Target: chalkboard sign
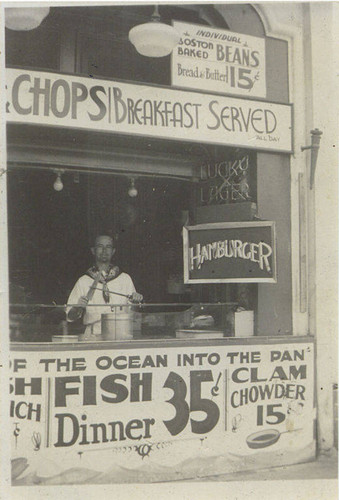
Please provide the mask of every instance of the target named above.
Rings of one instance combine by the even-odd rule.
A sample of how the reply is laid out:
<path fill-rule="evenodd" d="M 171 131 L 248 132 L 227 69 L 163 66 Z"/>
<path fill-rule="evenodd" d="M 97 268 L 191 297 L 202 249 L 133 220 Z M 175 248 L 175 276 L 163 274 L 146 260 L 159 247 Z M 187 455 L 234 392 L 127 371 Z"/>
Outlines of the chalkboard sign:
<path fill-rule="evenodd" d="M 253 222 L 242 222 L 214 223 L 183 227 L 184 259 L 184 283 L 245 283 L 276 282 L 276 250 L 275 223 L 266 221 L 257 221 Z"/>

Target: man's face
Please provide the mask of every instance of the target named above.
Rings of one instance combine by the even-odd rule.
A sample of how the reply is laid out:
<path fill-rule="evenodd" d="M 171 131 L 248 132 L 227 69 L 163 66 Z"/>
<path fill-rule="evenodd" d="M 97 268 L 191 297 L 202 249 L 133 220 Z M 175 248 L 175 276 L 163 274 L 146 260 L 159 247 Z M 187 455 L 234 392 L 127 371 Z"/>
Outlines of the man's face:
<path fill-rule="evenodd" d="M 113 244 L 113 239 L 108 236 L 99 236 L 95 242 L 95 246 L 91 249 L 93 254 L 95 258 L 95 263 L 110 263 L 111 259 L 114 255 L 115 251 Z"/>

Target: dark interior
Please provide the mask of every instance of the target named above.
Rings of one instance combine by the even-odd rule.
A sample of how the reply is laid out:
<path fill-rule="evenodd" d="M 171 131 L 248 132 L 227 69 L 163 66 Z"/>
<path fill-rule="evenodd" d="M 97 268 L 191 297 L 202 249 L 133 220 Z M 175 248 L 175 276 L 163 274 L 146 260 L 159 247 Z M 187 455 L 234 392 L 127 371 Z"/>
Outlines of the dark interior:
<path fill-rule="evenodd" d="M 192 187 L 189 182 L 154 177 L 150 178 L 136 178 L 135 185 L 139 194 L 133 198 L 127 193 L 132 179 L 126 176 L 78 173 L 66 173 L 62 176 L 63 190 L 57 193 L 53 187 L 56 177 L 55 173 L 40 170 L 22 169 L 8 173 L 8 199 L 10 255 L 10 274 L 12 302 L 27 301 L 32 303 L 63 304 L 76 280 L 92 263 L 90 247 L 96 234 L 108 233 L 114 236 L 117 247 L 115 263 L 132 276 L 136 287 L 144 296 L 147 302 L 171 302 L 174 297 L 168 295 L 166 283 L 169 276 L 182 273 L 182 210 L 189 210 Z"/>

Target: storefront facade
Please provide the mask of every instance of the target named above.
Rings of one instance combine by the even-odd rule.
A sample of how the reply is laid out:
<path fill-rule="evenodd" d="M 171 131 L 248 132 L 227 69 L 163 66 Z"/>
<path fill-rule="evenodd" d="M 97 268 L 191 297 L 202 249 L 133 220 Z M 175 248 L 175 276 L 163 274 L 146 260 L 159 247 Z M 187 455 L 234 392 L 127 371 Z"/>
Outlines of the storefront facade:
<path fill-rule="evenodd" d="M 226 101 L 222 93 L 209 94 L 194 88 L 194 76 L 169 84 L 183 73 L 182 51 L 195 43 L 192 35 L 184 38 L 175 58 L 141 58 L 126 39 L 126 32 L 135 20 L 124 13 L 127 23 L 113 38 L 107 34 L 107 23 L 101 10 L 52 10 L 37 34 L 28 56 L 17 48 L 19 43 L 23 47 L 32 34 L 7 30 L 7 63 L 12 95 L 7 115 L 9 123 L 7 133 L 9 165 L 29 169 L 40 168 L 39 177 L 46 180 L 46 170 L 50 173 L 59 168 L 69 172 L 109 172 L 124 176 L 125 182 L 109 187 L 113 192 L 126 191 L 131 177 L 146 179 L 145 175 L 188 181 L 186 187 L 174 187 L 169 205 L 175 206 L 178 213 L 172 225 L 179 227 L 186 211 L 188 223 L 225 221 L 222 206 L 236 205 L 232 221 L 241 220 L 237 214 L 237 206 L 253 203 L 255 207 L 244 208 L 243 220 L 275 220 L 277 236 L 276 265 L 281 271 L 275 287 L 261 286 L 247 292 L 256 312 L 257 333 L 261 335 L 293 334 L 292 283 L 291 207 L 289 154 L 292 150 L 293 104 L 289 98 L 288 63 L 288 43 L 265 35 L 262 21 L 252 6 L 247 6 L 244 12 L 237 6 L 229 7 L 227 20 L 221 6 L 212 10 L 206 6 L 189 9 L 176 7 L 166 14 L 185 32 L 184 20 L 216 27 L 212 34 L 222 37 L 226 29 L 243 35 L 228 54 L 227 70 L 239 71 L 239 58 L 250 53 L 248 48 L 236 52 L 236 44 L 250 45 L 254 58 L 244 76 L 230 85 L 230 96 Z M 26 232 L 25 237 L 48 247 L 57 245 L 59 260 L 49 262 L 47 267 L 57 269 L 58 276 L 50 274 L 49 280 L 60 281 L 61 292 L 52 297 L 40 289 L 33 292 L 42 303 L 65 302 L 68 290 L 83 267 L 78 242 L 80 237 L 84 248 L 90 246 L 92 234 L 101 226 L 108 227 L 96 198 L 108 196 L 98 180 L 96 188 L 90 181 L 89 194 L 78 193 L 85 181 L 80 178 L 79 186 L 67 181 L 72 202 L 65 200 L 64 192 L 58 193 L 55 201 L 48 198 L 49 179 L 45 187 L 46 196 L 39 204 L 54 205 L 45 221 L 38 206 L 32 208 L 31 221 L 21 220 L 18 211 L 27 212 L 27 202 L 10 210 L 9 230 L 20 227 Z M 114 196 L 108 201 L 113 204 L 109 215 L 120 232 L 120 246 L 134 247 L 131 239 L 137 238 L 135 227 L 149 224 L 150 240 L 146 248 L 145 235 L 135 242 L 140 251 L 139 266 L 151 266 L 161 253 L 174 253 L 176 261 L 181 260 L 182 249 L 177 242 L 157 242 L 154 233 L 167 233 L 170 229 L 158 219 L 150 221 L 151 208 L 132 225 L 119 213 L 131 211 L 131 220 L 144 189 L 139 189 L 138 198 L 117 203 Z M 26 249 L 21 253 L 15 252 L 10 266 L 15 274 L 25 274 L 32 260 L 41 260 L 38 253 Z M 79 270 L 65 268 L 62 246 L 63 238 L 68 238 L 79 260 Z M 24 195 L 19 174 L 9 192 L 9 203 L 16 207 Z M 188 298 L 207 302 L 216 295 L 214 289 L 197 291 L 195 286 Z M 146 277 L 136 277 L 148 302 L 159 301 L 159 289 L 147 296 Z M 220 292 L 219 300 L 236 300 L 239 294 L 235 286 Z M 51 235 L 39 240 L 37 226 L 50 226 L 49 217 L 56 221 L 50 227 Z M 85 209 L 88 227 L 81 235 L 81 208 Z M 70 225 L 64 233 L 58 222 L 61 211 Z M 38 179 L 27 180 L 26 190 L 34 192 Z M 23 73 L 17 66 L 26 66 L 35 57 L 34 68 Z M 50 58 L 39 47 L 52 42 Z M 169 95 L 168 117 L 160 107 Z M 171 231 L 169 240 L 180 239 L 180 231 Z M 200 60 L 194 51 L 188 58 L 190 64 Z M 73 202 L 80 207 L 76 214 L 66 205 Z M 161 262 L 157 262 L 158 275 L 167 271 Z M 149 186 L 153 198 L 162 186 Z M 131 53 L 128 64 L 120 62 L 127 51 Z M 207 210 L 219 206 L 219 218 Z M 156 86 L 152 103 L 148 98 L 153 89 L 147 83 Z M 69 23 L 78 27 L 70 37 Z M 107 61 L 108 54 L 115 53 L 116 61 Z M 217 93 L 216 80 L 210 80 L 209 84 Z M 169 207 L 163 218 L 173 219 Z M 66 99 L 58 109 L 55 99 Z M 112 103 L 108 103 L 109 90 L 112 90 Z M 81 197 L 90 197 L 87 206 Z M 127 266 L 134 260 L 132 251 Z M 134 230 L 129 240 L 125 234 Z M 208 41 L 206 46 L 219 46 Z M 207 49 L 202 53 L 212 58 Z M 51 73 L 41 72 L 44 66 Z M 132 83 L 120 82 L 123 77 Z M 60 235 L 56 242 L 54 231 Z M 170 299 L 163 295 L 161 302 Z M 307 334 L 305 327 L 299 334 Z M 139 271 L 130 269 L 134 276 Z M 159 196 L 154 203 L 161 203 Z"/>
<path fill-rule="evenodd" d="M 170 59 L 139 58 L 122 32 L 149 13 L 146 7 L 52 8 L 39 31 L 25 33 L 6 30 L 7 175 L 2 202 L 9 216 L 2 225 L 8 235 L 9 275 L 6 267 L 4 274 L 17 291 L 26 272 L 36 304 L 66 303 L 66 294 L 87 260 L 81 255 L 95 233 L 106 230 L 114 219 L 114 232 L 125 249 L 120 256 L 149 303 L 237 303 L 236 314 L 251 313 L 249 338 L 217 340 L 167 340 L 166 346 L 157 340 L 152 343 L 104 344 L 110 354 L 102 357 L 100 344 L 88 347 L 53 348 L 56 363 L 66 363 L 69 354 L 81 364 L 69 371 L 87 369 L 81 389 L 55 385 L 48 394 L 67 414 L 53 415 L 59 427 L 34 429 L 46 442 L 53 442 L 57 455 L 62 447 L 99 444 L 98 429 L 89 437 L 95 425 L 101 425 L 95 412 L 89 417 L 97 424 L 80 425 L 79 404 L 92 406 L 97 400 L 89 388 L 98 382 L 103 390 L 108 389 L 105 363 L 116 358 L 116 348 L 127 361 L 138 352 L 140 365 L 131 366 L 148 372 L 131 373 L 131 385 L 115 393 L 119 401 L 151 403 L 149 411 L 137 410 L 132 422 L 126 402 L 117 418 L 125 428 L 120 432 L 120 440 L 142 439 L 143 446 L 135 446 L 136 464 L 132 481 L 138 481 L 139 461 L 153 456 L 152 448 L 165 457 L 161 449 L 179 446 L 177 456 L 191 461 L 192 453 L 199 457 L 197 468 L 178 460 L 174 451 L 171 463 L 160 457 L 161 472 L 146 466 L 146 482 L 220 474 L 225 466 L 235 471 L 261 466 L 281 465 L 315 458 L 316 445 L 319 451 L 333 447 L 333 384 L 336 382 L 335 251 L 329 244 L 328 212 L 320 209 L 325 200 L 332 206 L 336 204 L 334 129 L 328 111 L 335 90 L 326 94 L 321 80 L 332 82 L 334 62 L 321 57 L 323 47 L 332 47 L 335 5 L 292 4 L 291 6 L 232 4 L 163 7 L 165 20 L 182 30 L 180 43 Z M 20 352 L 28 366 L 17 366 L 18 371 L 40 364 L 45 373 L 35 372 L 47 389 L 58 377 L 59 369 L 49 377 L 44 354 L 48 347 L 13 344 L 13 364 Z M 164 406 L 169 401 L 177 409 L 175 397 L 166 400 L 160 388 L 176 389 L 180 380 L 191 380 L 188 413 L 167 419 Z M 311 144 L 311 129 L 323 131 L 314 178 L 311 151 L 300 149 Z M 59 172 L 69 193 L 62 198 L 45 194 Z M 12 417 L 19 418 L 22 393 L 17 377 L 13 388 Z M 238 426 L 244 442 L 239 458 L 226 457 L 217 444 L 224 441 L 234 451 L 240 442 Z M 259 402 L 272 389 L 263 383 L 272 380 L 284 391 L 272 396 L 275 403 L 264 407 Z M 78 264 L 64 265 L 64 239 L 69 239 Z M 228 255 L 242 262 L 225 271 L 225 266 L 207 263 Z M 282 397 L 304 406 L 302 415 L 287 405 L 282 414 L 278 409 Z M 178 444 L 167 437 L 191 440 L 193 451 L 186 456 Z M 220 396 L 218 383 L 222 384 L 223 406 L 206 397 L 207 385 L 212 384 L 211 395 Z M 286 449 L 283 432 L 295 432 L 296 448 Z M 83 401 L 66 406 L 66 395 L 82 393 Z M 39 274 L 45 273 L 45 283 L 28 272 L 33 261 Z M 217 60 L 228 63 L 224 74 L 209 53 L 217 50 Z M 203 438 L 218 459 L 206 469 L 211 458 L 204 448 Z M 108 437 L 109 423 L 103 432 L 103 443 L 119 440 L 116 435 Z M 257 450 L 275 444 L 276 452 L 257 455 Z M 217 250 L 216 241 L 242 242 Z M 228 49 L 215 41 L 232 34 Z M 194 420 L 192 411 L 205 411 L 206 420 Z M 161 415 L 170 437 L 151 415 Z M 262 425 L 280 429 L 261 436 Z M 269 225 L 252 240 L 248 232 Z M 73 423 L 73 436 L 66 432 L 66 420 Z M 192 34 L 201 32 L 198 52 Z M 25 198 L 27 191 L 36 197 L 36 206 Z M 128 189 L 137 188 L 137 197 L 126 196 Z M 231 321 L 230 337 L 236 336 L 235 320 Z M 144 346 L 151 349 L 150 359 L 142 356 Z M 50 291 L 49 281 L 57 282 L 60 289 Z M 133 386 L 141 376 L 142 394 Z M 230 88 L 220 92 L 221 82 L 226 80 Z M 22 248 L 26 240 L 40 248 Z M 51 226 L 42 236 L 36 228 Z M 115 37 L 107 29 L 115 21 Z M 293 388 L 280 382 L 294 379 Z M 17 303 L 7 289 L 10 304 Z M 154 283 L 147 286 L 151 269 Z M 234 360 L 235 345 L 241 361 Z M 237 412 L 248 404 L 248 413 Z M 180 396 L 186 407 L 186 391 Z M 186 365 L 181 357 L 187 351 Z M 250 421 L 256 420 L 255 433 Z"/>

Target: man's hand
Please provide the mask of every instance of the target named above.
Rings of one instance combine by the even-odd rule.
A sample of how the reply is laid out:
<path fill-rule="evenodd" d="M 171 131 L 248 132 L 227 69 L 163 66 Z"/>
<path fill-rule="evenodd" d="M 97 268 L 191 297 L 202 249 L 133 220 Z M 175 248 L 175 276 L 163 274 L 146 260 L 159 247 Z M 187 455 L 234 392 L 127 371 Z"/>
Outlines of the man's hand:
<path fill-rule="evenodd" d="M 130 301 L 133 303 L 138 303 L 142 302 L 143 298 L 143 295 L 136 292 L 133 292 L 131 296 L 130 294 Z"/>
<path fill-rule="evenodd" d="M 85 296 L 81 296 L 79 300 L 78 301 L 78 305 L 82 307 L 82 308 L 86 308 L 86 307 L 88 303 L 88 298 Z"/>
<path fill-rule="evenodd" d="M 70 321 L 75 321 L 81 318 L 83 311 L 86 307 L 88 303 L 88 300 L 86 296 L 81 296 L 79 300 L 78 301 L 77 305 L 73 306 L 70 310 L 67 315 L 67 319 Z"/>

